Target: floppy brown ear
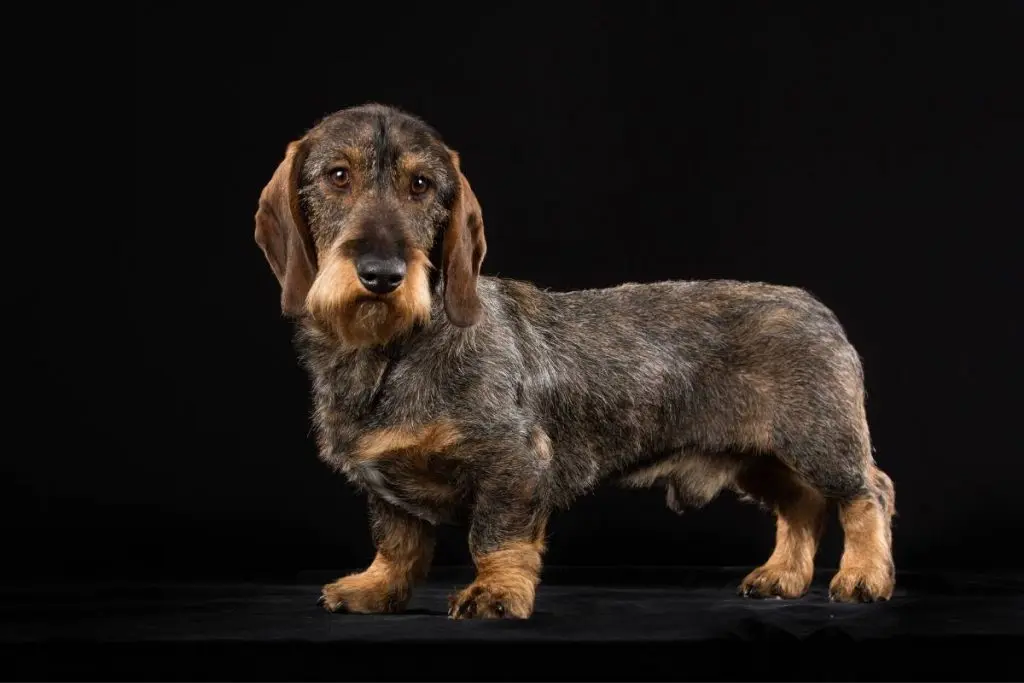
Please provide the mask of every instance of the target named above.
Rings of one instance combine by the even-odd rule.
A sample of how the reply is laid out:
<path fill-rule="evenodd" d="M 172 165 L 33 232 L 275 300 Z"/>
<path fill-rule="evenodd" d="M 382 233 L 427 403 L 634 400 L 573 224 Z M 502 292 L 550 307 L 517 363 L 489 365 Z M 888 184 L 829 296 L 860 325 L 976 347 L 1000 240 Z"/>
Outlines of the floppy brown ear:
<path fill-rule="evenodd" d="M 445 234 L 443 245 L 444 305 L 447 316 L 454 325 L 461 327 L 471 326 L 478 322 L 482 313 L 482 307 L 477 291 L 477 282 L 486 252 L 486 244 L 481 207 L 466 178 L 460 168 L 458 155 L 452 151 L 451 156 L 459 177 L 459 184 L 452 207 L 450 222 Z"/>
<path fill-rule="evenodd" d="M 316 255 L 299 204 L 298 192 L 299 176 L 307 151 L 306 142 L 300 140 L 289 144 L 284 157 L 272 177 L 261 193 L 258 210 L 255 216 L 255 239 L 262 251 L 281 287 L 281 308 L 284 315 L 299 316 L 305 309 L 305 299 L 316 275 Z"/>

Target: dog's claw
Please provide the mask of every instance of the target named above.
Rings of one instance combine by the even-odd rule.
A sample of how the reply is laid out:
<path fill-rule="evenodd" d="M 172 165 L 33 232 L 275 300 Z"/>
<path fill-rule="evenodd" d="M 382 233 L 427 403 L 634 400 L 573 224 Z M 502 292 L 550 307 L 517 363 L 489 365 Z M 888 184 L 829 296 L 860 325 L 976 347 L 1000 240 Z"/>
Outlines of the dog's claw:
<path fill-rule="evenodd" d="M 473 617 L 475 613 L 475 603 L 471 600 L 460 603 L 457 596 L 450 597 L 450 606 L 448 614 L 450 618 L 458 620 L 463 618 L 468 619 Z"/>
<path fill-rule="evenodd" d="M 317 606 L 320 607 L 324 606 L 326 603 L 326 596 L 322 595 L 320 595 L 316 603 Z"/>
<path fill-rule="evenodd" d="M 449 604 L 448 617 L 453 619 L 457 618 L 458 614 L 458 606 L 455 595 L 451 595 L 449 598 Z"/>
<path fill-rule="evenodd" d="M 479 587 L 474 587 L 449 597 L 449 617 L 456 620 L 475 619 L 492 619 L 525 618 L 529 617 L 530 609 L 517 608 L 516 596 L 502 591 L 492 591 Z"/>

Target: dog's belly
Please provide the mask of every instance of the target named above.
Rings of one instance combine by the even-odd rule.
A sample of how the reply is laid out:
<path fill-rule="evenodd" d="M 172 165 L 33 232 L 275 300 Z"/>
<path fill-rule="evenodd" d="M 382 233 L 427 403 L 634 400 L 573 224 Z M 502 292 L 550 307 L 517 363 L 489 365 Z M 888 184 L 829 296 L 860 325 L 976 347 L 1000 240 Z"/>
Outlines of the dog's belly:
<path fill-rule="evenodd" d="M 706 453 L 690 449 L 681 449 L 656 460 L 625 469 L 619 476 L 620 483 L 629 487 L 642 488 L 661 485 L 665 487 L 667 507 L 680 514 L 687 508 L 699 508 L 709 503 L 724 489 L 731 487 L 742 465 L 742 458 L 733 453 Z"/>

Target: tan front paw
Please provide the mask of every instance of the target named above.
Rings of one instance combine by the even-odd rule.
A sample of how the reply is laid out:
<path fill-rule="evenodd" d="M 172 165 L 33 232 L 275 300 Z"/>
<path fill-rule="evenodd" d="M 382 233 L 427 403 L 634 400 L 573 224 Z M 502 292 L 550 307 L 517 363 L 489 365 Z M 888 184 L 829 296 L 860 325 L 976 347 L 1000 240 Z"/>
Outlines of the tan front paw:
<path fill-rule="evenodd" d="M 872 568 L 844 568 L 839 570 L 830 583 L 829 595 L 830 601 L 841 602 L 871 602 L 891 599 L 894 588 L 894 573 L 886 569 Z"/>
<path fill-rule="evenodd" d="M 765 565 L 756 569 L 746 576 L 740 584 L 739 592 L 743 597 L 762 598 L 776 598 L 795 599 L 804 595 L 810 585 L 813 575 L 784 566 Z"/>
<path fill-rule="evenodd" d="M 393 613 L 403 611 L 410 596 L 406 587 L 389 582 L 387 578 L 371 572 L 363 572 L 342 578 L 324 586 L 318 603 L 330 612 L 373 613 Z"/>
<path fill-rule="evenodd" d="M 535 594 L 531 587 L 519 586 L 494 581 L 478 580 L 455 595 L 449 596 L 449 617 L 453 619 L 472 619 L 529 618 L 532 614 Z"/>

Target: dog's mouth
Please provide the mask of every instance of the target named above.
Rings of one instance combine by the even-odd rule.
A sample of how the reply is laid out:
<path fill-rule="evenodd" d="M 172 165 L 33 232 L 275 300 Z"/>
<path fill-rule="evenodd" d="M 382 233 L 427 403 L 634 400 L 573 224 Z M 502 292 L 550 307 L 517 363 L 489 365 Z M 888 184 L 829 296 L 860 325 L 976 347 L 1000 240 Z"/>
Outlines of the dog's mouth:
<path fill-rule="evenodd" d="M 369 292 L 364 292 L 354 297 L 352 303 L 354 305 L 373 304 L 377 303 L 382 304 L 388 304 L 393 297 L 394 293 L 384 294 L 376 294 Z"/>

